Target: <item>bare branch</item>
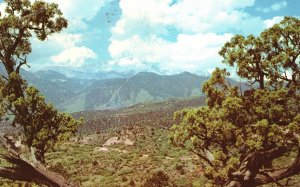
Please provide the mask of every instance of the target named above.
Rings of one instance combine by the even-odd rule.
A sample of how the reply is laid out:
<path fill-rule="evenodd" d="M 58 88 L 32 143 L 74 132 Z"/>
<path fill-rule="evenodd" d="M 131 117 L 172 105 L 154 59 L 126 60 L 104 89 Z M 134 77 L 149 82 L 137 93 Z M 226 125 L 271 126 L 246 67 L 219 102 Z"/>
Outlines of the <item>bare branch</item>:
<path fill-rule="evenodd" d="M 25 57 L 25 59 L 20 58 L 20 57 L 17 58 L 21 60 L 19 64 L 16 69 L 16 73 L 19 74 L 20 69 L 22 65 L 27 65 L 27 57 Z M 29 67 L 29 66 L 28 65 L 28 67 Z"/>
<path fill-rule="evenodd" d="M 7 81 L 9 81 L 9 80 L 6 76 L 2 75 L 0 76 Z"/>
<path fill-rule="evenodd" d="M 204 156 L 201 154 L 197 152 L 192 149 L 189 150 L 198 156 L 202 159 L 212 167 L 213 167 L 213 163 L 205 156 Z"/>

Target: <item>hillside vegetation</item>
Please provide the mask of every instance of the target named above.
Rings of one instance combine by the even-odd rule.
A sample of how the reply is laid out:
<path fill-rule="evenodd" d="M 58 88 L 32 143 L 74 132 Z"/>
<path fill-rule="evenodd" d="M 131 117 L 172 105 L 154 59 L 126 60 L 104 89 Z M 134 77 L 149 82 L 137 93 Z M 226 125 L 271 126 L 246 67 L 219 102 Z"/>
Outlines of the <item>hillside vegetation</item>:
<path fill-rule="evenodd" d="M 0 186 L 43 186 L 60 187 L 99 186 L 132 186 L 155 187 L 174 186 L 237 187 L 275 186 L 300 186 L 300 29 L 300 21 L 298 17 L 282 17 L 281 21 L 267 28 L 258 35 L 235 35 L 225 43 L 219 52 L 223 65 L 229 69 L 216 67 L 209 77 L 185 72 L 174 75 L 163 75 L 150 72 L 139 72 L 133 71 L 125 73 L 91 71 L 91 78 L 86 78 L 87 74 L 73 69 L 62 74 L 62 70 L 30 72 L 22 69 L 29 66 L 27 59 L 32 52 L 32 42 L 43 41 L 67 28 L 68 24 L 57 4 L 46 1 L 18 0 L 4 0 L 4 11 L 0 12 L 0 159 Z M 241 80 L 247 82 L 239 82 L 232 79 L 232 73 Z"/>
<path fill-rule="evenodd" d="M 205 180 L 202 176 L 202 170 L 201 163 L 197 157 L 186 150 L 177 148 L 172 145 L 168 138 L 168 129 L 173 123 L 173 114 L 176 110 L 188 107 L 199 107 L 204 103 L 204 99 L 194 98 L 195 99 L 175 100 L 171 100 L 159 103 L 148 103 L 140 104 L 116 110 L 110 110 L 83 112 L 74 114 L 74 116 L 85 116 L 85 122 L 79 131 L 77 136 L 71 139 L 67 142 L 56 147 L 54 151 L 46 155 L 47 167 L 51 170 L 59 173 L 66 177 L 71 179 L 81 186 L 144 186 L 151 185 L 154 179 L 170 186 L 202 186 Z M 0 185 L 9 186 L 18 184 L 17 182 L 3 181 Z M 5 163 L 5 160 L 0 160 L 1 164 Z"/>
<path fill-rule="evenodd" d="M 185 149 L 174 147 L 169 140 L 169 127 L 174 123 L 173 118 L 173 111 L 183 108 L 197 108 L 204 104 L 204 98 L 193 98 L 195 99 L 175 100 L 170 100 L 165 102 L 157 103 L 140 104 L 116 110 L 109 110 L 82 112 L 74 114 L 74 116 L 85 116 L 86 122 L 80 129 L 77 135 L 69 141 L 56 147 L 54 151 L 46 155 L 47 163 L 47 167 L 52 170 L 61 174 L 66 177 L 71 179 L 81 186 L 90 186 L 88 187 L 101 186 L 109 187 L 118 186 L 155 186 L 154 180 L 161 186 L 198 186 L 200 187 L 208 185 L 208 181 L 204 178 L 203 162 L 194 154 Z M 283 166 L 289 163 L 290 158 L 283 158 L 276 161 L 276 165 Z M 0 186 L 11 186 L 25 183 L 21 183 L 10 181 L 1 181 Z M 298 178 L 295 177 L 291 179 L 293 186 L 298 186 Z M 6 162 L 0 159 L 1 164 Z"/>
<path fill-rule="evenodd" d="M 180 99 L 174 99 L 163 102 L 157 103 L 144 103 L 118 109 L 112 110 L 87 111 L 75 113 L 72 115 L 78 118 L 80 117 L 84 117 L 84 125 L 79 128 L 79 132 L 83 133 L 102 132 L 108 129 L 114 128 L 118 128 L 123 126 L 138 125 L 148 125 L 154 127 L 164 128 L 165 129 L 169 127 L 174 124 L 173 117 L 174 112 L 181 109 L 185 108 L 198 107 L 205 103 L 205 97 L 200 98 Z"/>

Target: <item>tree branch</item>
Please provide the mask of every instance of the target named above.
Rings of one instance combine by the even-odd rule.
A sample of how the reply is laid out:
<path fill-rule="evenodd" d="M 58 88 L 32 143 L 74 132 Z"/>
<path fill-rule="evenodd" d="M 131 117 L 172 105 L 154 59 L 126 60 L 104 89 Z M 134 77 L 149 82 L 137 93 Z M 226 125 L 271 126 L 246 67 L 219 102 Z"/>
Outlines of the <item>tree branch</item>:
<path fill-rule="evenodd" d="M 13 44 L 8 48 L 6 56 L 8 58 L 12 57 L 11 56 L 14 52 L 20 43 L 23 37 L 25 30 L 24 28 L 20 28 L 19 31 L 18 35 Z"/>
<path fill-rule="evenodd" d="M 266 173 L 269 175 L 267 176 L 263 173 L 260 172 L 255 178 L 255 184 L 257 185 L 261 185 L 271 183 L 275 181 L 279 181 L 286 178 L 290 177 L 294 175 L 300 174 L 300 148 L 298 148 L 298 152 L 294 162 L 288 167 L 287 168 L 279 169 Z"/>
<path fill-rule="evenodd" d="M 197 152 L 192 149 L 189 150 L 198 156 L 202 159 L 212 167 L 213 167 L 213 163 L 210 161 L 211 160 L 206 157 Z"/>
<path fill-rule="evenodd" d="M 242 161 L 238 170 L 228 175 L 229 179 L 227 183 L 230 184 L 235 181 L 244 184 L 249 184 L 256 183 L 256 179 L 260 171 L 259 171 L 265 163 L 275 159 L 281 156 L 287 152 L 289 150 L 285 147 L 277 147 L 270 150 L 258 153 L 252 153 L 247 155 Z M 273 178 L 277 181 L 273 176 L 269 174 L 270 176 L 271 177 L 267 177 L 265 173 L 262 174 L 262 172 L 260 176 L 264 177 L 264 180 L 268 180 L 268 183 L 274 182 Z"/>
<path fill-rule="evenodd" d="M 16 69 L 16 72 L 19 76 L 19 72 L 22 65 L 27 65 L 27 57 L 24 58 L 26 59 L 23 59 L 19 57 L 18 57 L 21 61 L 20 62 Z"/>
<path fill-rule="evenodd" d="M 2 158 L 13 165 L 12 167 L 0 167 L 0 177 L 9 179 L 14 180 L 16 180 L 28 182 L 35 182 L 39 184 L 56 187 L 73 187 L 77 186 L 77 185 L 69 181 L 68 181 L 61 176 L 53 172 L 46 170 L 46 168 L 41 164 L 33 164 L 22 155 L 19 151 L 14 148 L 14 144 L 9 143 L 3 135 L 0 135 L 0 142 L 8 149 L 6 150 L 10 153 L 9 157 L 8 155 L 2 155 Z"/>

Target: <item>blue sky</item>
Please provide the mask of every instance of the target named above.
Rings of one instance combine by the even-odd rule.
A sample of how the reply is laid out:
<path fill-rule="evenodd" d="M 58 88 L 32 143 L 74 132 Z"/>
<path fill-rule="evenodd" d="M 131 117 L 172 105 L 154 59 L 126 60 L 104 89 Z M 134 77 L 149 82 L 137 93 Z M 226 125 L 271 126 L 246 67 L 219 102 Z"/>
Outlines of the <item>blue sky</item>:
<path fill-rule="evenodd" d="M 47 0 L 45 1 L 58 3 L 65 16 L 69 21 L 69 28 L 60 33 L 53 35 L 44 43 L 32 38 L 33 51 L 29 59 L 33 70 L 44 69 L 50 66 L 67 66 L 80 69 L 93 68 L 100 71 L 126 71 L 130 70 L 141 71 L 155 71 L 167 74 L 171 74 L 186 71 L 197 73 L 210 72 L 217 66 L 222 66 L 218 52 L 224 43 L 230 39 L 234 34 L 253 34 L 257 35 L 263 30 L 282 20 L 284 16 L 300 16 L 300 0 L 294 0 L 83 0 Z M 0 12 L 6 5 L 0 0 Z"/>

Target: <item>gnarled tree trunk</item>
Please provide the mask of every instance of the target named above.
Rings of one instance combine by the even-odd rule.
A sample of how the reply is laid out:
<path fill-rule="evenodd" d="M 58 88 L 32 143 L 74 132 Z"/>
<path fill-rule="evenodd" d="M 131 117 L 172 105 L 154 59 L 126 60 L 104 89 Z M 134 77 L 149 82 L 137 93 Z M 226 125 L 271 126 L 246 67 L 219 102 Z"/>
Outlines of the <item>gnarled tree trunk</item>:
<path fill-rule="evenodd" d="M 13 165 L 12 167 L 8 167 L 0 168 L 0 177 L 8 179 L 21 181 L 28 182 L 33 182 L 44 185 L 56 187 L 72 187 L 79 186 L 74 183 L 65 179 L 65 178 L 56 173 L 50 171 L 45 168 L 42 164 L 38 163 L 32 163 L 23 156 L 16 147 L 7 140 L 4 136 L 0 135 L 0 141 L 7 149 L 10 155 L 1 155 L 5 160 Z"/>
<path fill-rule="evenodd" d="M 289 166 L 285 168 L 275 169 L 266 168 L 268 169 L 262 169 L 262 165 L 267 162 L 276 158 L 283 156 L 287 151 L 287 149 L 283 147 L 279 148 L 275 148 L 266 152 L 258 154 L 253 154 L 249 155 L 243 160 L 239 170 L 235 172 L 230 174 L 229 179 L 225 187 L 253 187 L 262 185 L 270 183 L 275 183 L 279 186 L 287 186 L 288 184 L 281 185 L 279 181 L 295 175 L 300 174 L 300 148 L 298 148 L 298 152 L 296 157 L 293 163 Z M 287 179 L 287 184 L 289 181 Z"/>

